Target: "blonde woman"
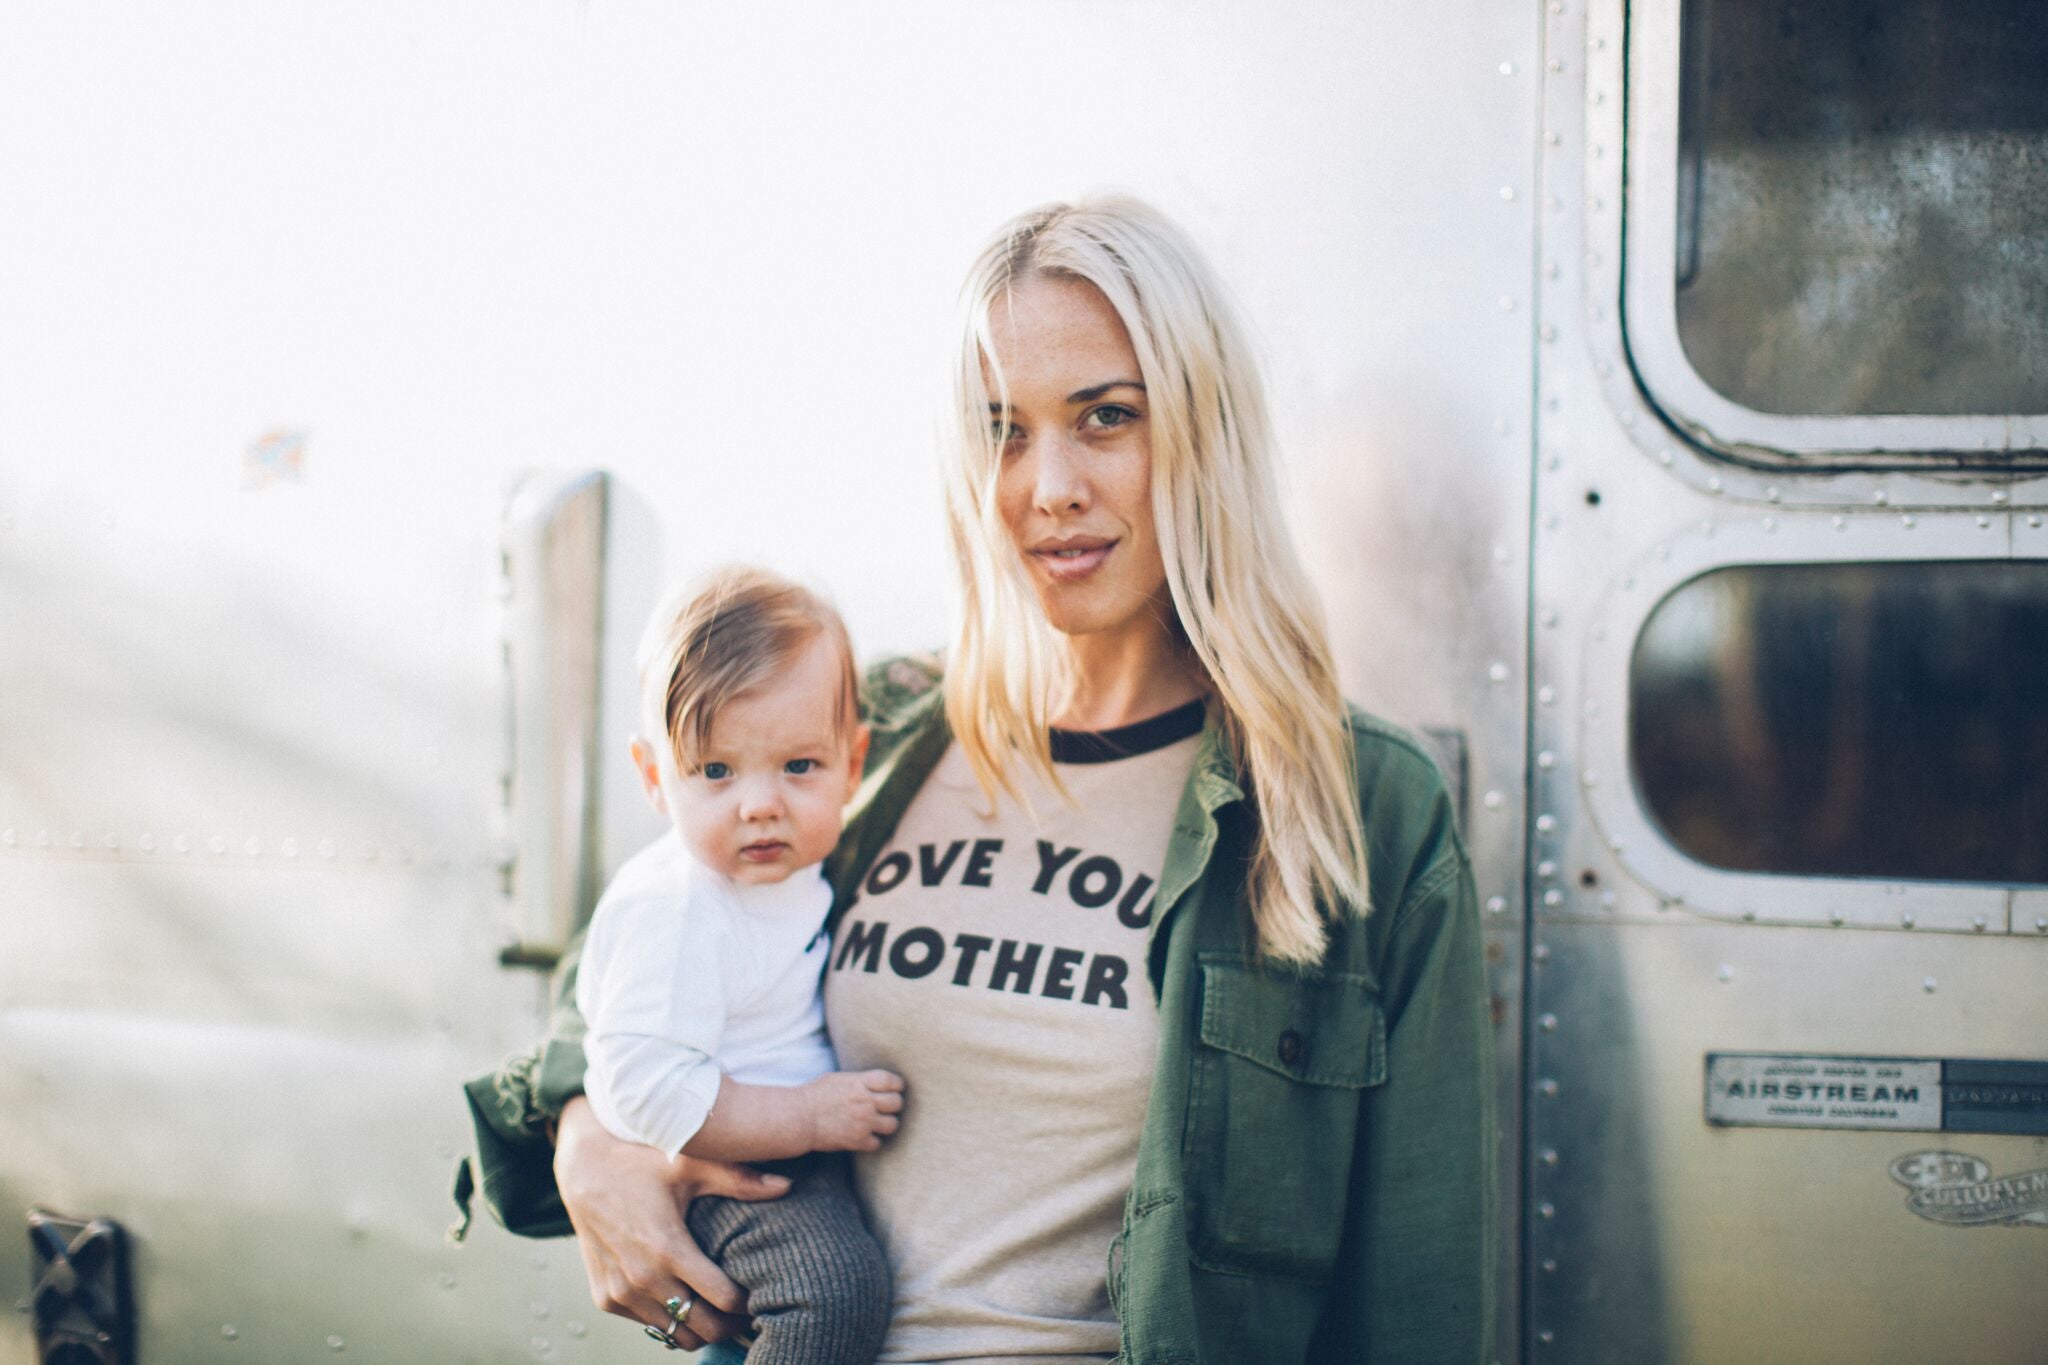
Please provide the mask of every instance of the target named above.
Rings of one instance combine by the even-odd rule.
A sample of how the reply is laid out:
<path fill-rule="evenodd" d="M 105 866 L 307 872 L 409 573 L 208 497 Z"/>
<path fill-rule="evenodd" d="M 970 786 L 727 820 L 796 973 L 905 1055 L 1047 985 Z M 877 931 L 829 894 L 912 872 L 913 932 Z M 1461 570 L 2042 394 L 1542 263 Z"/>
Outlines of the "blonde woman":
<path fill-rule="evenodd" d="M 887 1361 L 1477 1361 L 1490 1359 L 1492 1198 L 1489 1035 L 1472 879 L 1439 775 L 1410 737 L 1343 704 L 1317 600 L 1294 557 L 1275 494 L 1272 441 L 1256 366 L 1224 294 L 1187 238 L 1157 211 L 1130 199 L 1102 199 L 1030 212 L 1001 229 L 966 284 L 947 504 L 964 610 L 946 662 L 898 660 L 870 671 L 864 699 L 873 737 L 865 778 L 828 871 L 836 890 L 825 1009 L 843 1067 L 888 1069 L 907 1079 L 902 1129 L 882 1151 L 855 1157 L 855 1187 L 895 1277 Z M 744 1295 L 690 1239 L 677 1210 L 702 1193 L 773 1199 L 776 1183 L 734 1167 L 659 1157 L 608 1137 L 580 1098 L 579 1021 L 568 1011 L 544 1049 L 472 1084 L 488 1201 L 515 1231 L 579 1232 L 596 1302 L 696 1345 L 743 1327 Z"/>

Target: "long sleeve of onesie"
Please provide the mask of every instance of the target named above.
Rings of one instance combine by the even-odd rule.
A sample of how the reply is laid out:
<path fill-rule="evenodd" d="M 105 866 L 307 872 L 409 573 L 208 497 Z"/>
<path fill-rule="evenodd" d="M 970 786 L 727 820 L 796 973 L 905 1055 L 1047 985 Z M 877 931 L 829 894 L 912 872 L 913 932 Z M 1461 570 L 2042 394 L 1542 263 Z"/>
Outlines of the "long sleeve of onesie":
<path fill-rule="evenodd" d="M 701 1127 L 716 1100 L 721 1078 L 717 1056 L 727 1014 L 725 956 L 728 942 L 717 915 L 652 889 L 605 896 L 592 923 L 577 984 L 577 1001 L 588 1022 L 586 1092 L 598 1119 L 612 1134 L 676 1154 Z"/>

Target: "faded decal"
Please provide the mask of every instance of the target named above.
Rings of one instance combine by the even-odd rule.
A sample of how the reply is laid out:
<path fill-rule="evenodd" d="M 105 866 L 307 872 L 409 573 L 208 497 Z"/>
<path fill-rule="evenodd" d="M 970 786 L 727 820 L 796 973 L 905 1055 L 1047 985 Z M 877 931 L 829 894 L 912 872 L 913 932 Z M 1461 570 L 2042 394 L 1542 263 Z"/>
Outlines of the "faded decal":
<path fill-rule="evenodd" d="M 263 433 L 244 450 L 242 483 L 245 489 L 259 490 L 280 482 L 303 483 L 307 435 L 303 430 L 278 429 Z"/>
<path fill-rule="evenodd" d="M 1930 1149 L 1901 1156 L 1890 1164 L 1890 1176 L 1909 1191 L 1906 1204 L 1914 1213 L 1930 1221 L 1953 1226 L 2031 1225 L 2048 1226 L 2048 1168 L 1993 1179 L 1989 1164 L 1970 1154 Z"/>

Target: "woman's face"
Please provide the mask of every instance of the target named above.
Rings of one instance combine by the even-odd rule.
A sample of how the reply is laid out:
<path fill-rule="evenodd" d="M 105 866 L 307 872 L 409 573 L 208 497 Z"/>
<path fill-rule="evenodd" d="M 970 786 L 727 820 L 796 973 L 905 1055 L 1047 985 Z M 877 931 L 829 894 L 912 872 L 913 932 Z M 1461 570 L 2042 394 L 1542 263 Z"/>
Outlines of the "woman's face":
<path fill-rule="evenodd" d="M 1130 339 L 1117 313 L 1094 285 L 1064 276 L 1032 275 L 991 308 L 991 330 L 998 363 L 1008 384 L 1010 408 L 998 410 L 992 395 L 990 416 L 1003 452 L 997 490 L 1000 513 L 1052 626 L 1070 636 L 1165 632 L 1173 614 L 1151 509 L 1151 455 L 1147 397 Z"/>

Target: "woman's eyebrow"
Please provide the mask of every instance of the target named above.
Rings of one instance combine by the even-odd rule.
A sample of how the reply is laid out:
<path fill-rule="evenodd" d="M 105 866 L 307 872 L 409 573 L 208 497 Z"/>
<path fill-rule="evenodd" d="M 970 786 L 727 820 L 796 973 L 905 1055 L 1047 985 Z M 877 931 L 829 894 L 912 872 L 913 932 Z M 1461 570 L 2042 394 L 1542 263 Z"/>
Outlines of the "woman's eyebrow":
<path fill-rule="evenodd" d="M 1114 380 L 1070 393 L 1066 401 L 1070 404 L 1079 404 L 1092 401 L 1118 388 L 1130 388 L 1142 393 L 1146 392 L 1145 386 L 1138 381 L 1124 380 Z M 987 404 L 991 414 L 1000 416 L 1007 410 L 1000 401 L 992 400 Z"/>
<path fill-rule="evenodd" d="M 1126 380 L 1114 380 L 1099 385 L 1077 391 L 1069 395 L 1067 401 L 1071 404 L 1085 403 L 1101 397 L 1110 391 L 1119 388 L 1133 388 L 1142 393 L 1146 391 L 1144 385 L 1136 381 Z"/>

